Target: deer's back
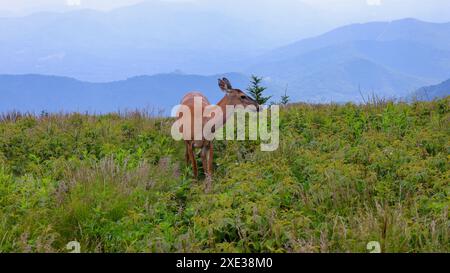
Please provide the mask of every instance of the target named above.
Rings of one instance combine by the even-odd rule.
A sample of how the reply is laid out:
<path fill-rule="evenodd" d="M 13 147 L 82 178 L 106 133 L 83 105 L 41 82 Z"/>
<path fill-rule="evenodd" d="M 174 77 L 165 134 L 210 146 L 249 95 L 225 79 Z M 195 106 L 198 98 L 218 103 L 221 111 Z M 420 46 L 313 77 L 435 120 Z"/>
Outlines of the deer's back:
<path fill-rule="evenodd" d="M 198 98 L 202 98 L 202 106 L 206 107 L 206 106 L 210 105 L 210 104 L 207 98 L 202 93 L 198 92 L 188 92 L 183 98 L 181 102 L 182 105 L 185 105 L 189 107 L 193 107 L 194 103 L 194 99 L 197 97 Z"/>

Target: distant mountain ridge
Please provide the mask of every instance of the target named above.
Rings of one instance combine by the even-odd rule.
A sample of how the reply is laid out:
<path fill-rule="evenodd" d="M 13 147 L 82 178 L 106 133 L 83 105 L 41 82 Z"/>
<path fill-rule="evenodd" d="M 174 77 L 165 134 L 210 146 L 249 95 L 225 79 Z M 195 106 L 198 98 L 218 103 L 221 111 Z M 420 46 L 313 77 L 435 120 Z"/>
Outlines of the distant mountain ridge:
<path fill-rule="evenodd" d="M 104 83 L 95 83 L 85 82 L 66 77 L 35 75 L 0 75 L 0 113 L 16 110 L 23 112 L 31 112 L 38 113 L 42 111 L 53 112 L 79 112 L 104 113 L 128 110 L 144 109 L 153 110 L 157 115 L 160 110 L 168 116 L 172 108 L 179 103 L 184 94 L 190 91 L 200 91 L 206 95 L 211 103 L 215 103 L 224 96 L 217 85 L 217 79 L 223 76 L 228 77 L 236 88 L 245 89 L 248 84 L 248 77 L 237 73 L 229 73 L 209 76 L 189 75 L 172 73 L 170 74 L 161 74 L 150 76 L 139 76 L 120 81 Z"/>
<path fill-rule="evenodd" d="M 351 24 L 337 28 L 318 36 L 305 39 L 299 41 L 274 50 L 266 55 L 271 58 L 277 58 L 282 59 L 290 56 L 294 54 L 301 54 L 312 50 L 329 46 L 341 44 L 353 41 L 394 41 L 398 40 L 407 41 L 415 41 L 426 44 L 432 45 L 437 48 L 446 49 L 450 48 L 450 22 L 446 23 L 436 23 L 426 22 L 411 18 L 396 20 L 389 22 L 373 22 L 357 24 Z"/>
<path fill-rule="evenodd" d="M 186 35 L 192 35 L 178 25 L 171 24 L 169 17 L 157 13 L 162 9 L 168 14 L 175 14 L 187 19 L 192 15 L 182 8 L 190 9 L 190 5 L 173 7 L 165 4 L 152 11 L 152 3 L 141 6 L 133 6 L 104 13 L 87 10 L 61 14 L 57 13 L 41 13 L 21 18 L 0 18 L 0 64 L 0 74 L 25 74 L 62 75 L 70 78 L 47 78 L 43 76 L 0 76 L 0 111 L 13 108 L 21 109 L 83 110 L 95 111 L 97 102 L 99 111 L 112 111 L 119 107 L 133 108 L 144 106 L 144 102 L 153 106 L 167 109 L 176 103 L 181 93 L 193 88 L 216 89 L 216 76 L 199 76 L 215 74 L 220 75 L 221 71 L 235 71 L 239 74 L 232 74 L 242 89 L 248 85 L 247 75 L 253 74 L 264 77 L 268 91 L 276 100 L 286 90 L 292 101 L 322 102 L 361 101 L 363 96 L 375 94 L 381 97 L 406 97 L 422 87 L 436 84 L 450 78 L 450 23 L 432 23 L 411 19 L 350 25 L 338 28 L 319 36 L 299 41 L 250 58 L 247 54 L 240 51 L 239 47 L 249 49 L 251 44 L 259 41 L 254 39 L 252 29 L 241 28 L 238 33 L 233 33 L 225 27 L 217 37 L 216 25 L 239 24 L 219 15 L 211 25 L 206 24 L 212 15 L 199 13 L 197 18 L 191 22 L 195 29 L 194 38 L 187 43 Z M 130 75 L 153 75 L 152 71 L 173 71 L 174 67 L 212 72 L 186 74 L 170 73 L 149 76 L 129 78 Z M 140 21 L 148 23 L 149 9 L 157 22 L 148 29 Z M 203 39 L 212 33 L 218 38 L 208 44 Z M 131 92 L 133 97 L 124 95 Z M 116 81 L 124 77 L 129 79 Z"/>
<path fill-rule="evenodd" d="M 62 75 L 88 81 L 105 82 L 127 78 L 136 75 L 151 75 L 159 73 L 168 73 L 178 69 L 194 74 L 212 74 L 235 70 L 230 68 L 243 59 L 262 52 L 272 47 L 274 38 L 263 34 L 264 28 L 257 23 L 239 20 L 219 11 L 203 10 L 200 5 L 179 1 L 158 1 L 154 0 L 119 8 L 106 12 L 84 9 L 61 13 L 55 12 L 41 12 L 22 17 L 0 17 L 0 64 L 0 74 L 27 74 Z"/>
<path fill-rule="evenodd" d="M 439 84 L 423 87 L 417 90 L 413 95 L 413 99 L 424 100 L 432 100 L 438 98 L 443 98 L 449 96 L 450 96 L 450 79 Z"/>
<path fill-rule="evenodd" d="M 290 89 L 295 90 L 292 97 L 297 100 L 324 101 L 361 101 L 360 90 L 365 93 L 376 93 L 382 96 L 391 97 L 401 97 L 411 93 L 419 87 L 439 82 L 450 77 L 450 23 L 431 23 L 410 19 L 389 22 L 380 22 L 350 25 L 339 28 L 314 38 L 306 39 L 272 51 L 255 59 L 245 72 L 261 74 L 274 79 L 279 85 L 288 84 Z"/>

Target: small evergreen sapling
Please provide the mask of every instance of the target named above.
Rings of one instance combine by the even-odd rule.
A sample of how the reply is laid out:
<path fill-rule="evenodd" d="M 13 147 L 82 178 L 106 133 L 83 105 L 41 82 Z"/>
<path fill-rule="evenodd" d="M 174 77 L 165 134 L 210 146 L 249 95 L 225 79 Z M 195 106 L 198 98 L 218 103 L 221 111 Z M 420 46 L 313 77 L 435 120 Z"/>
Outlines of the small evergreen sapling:
<path fill-rule="evenodd" d="M 287 94 L 287 87 L 286 87 L 284 95 L 281 96 L 281 100 L 280 104 L 285 106 L 286 105 L 289 103 L 290 99 L 290 98 Z"/>
<path fill-rule="evenodd" d="M 264 96 L 264 91 L 268 88 L 261 86 L 261 83 L 263 79 L 252 74 L 251 79 L 251 83 L 247 90 L 252 98 L 260 105 L 264 105 L 272 96 L 267 96 L 269 97 Z"/>

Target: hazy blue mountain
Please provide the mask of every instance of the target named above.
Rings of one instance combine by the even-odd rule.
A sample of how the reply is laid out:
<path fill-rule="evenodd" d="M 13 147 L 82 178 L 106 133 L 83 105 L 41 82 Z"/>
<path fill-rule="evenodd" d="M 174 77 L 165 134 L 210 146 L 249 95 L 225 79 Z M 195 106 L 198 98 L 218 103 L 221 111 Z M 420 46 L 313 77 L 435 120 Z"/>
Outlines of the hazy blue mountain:
<path fill-rule="evenodd" d="M 292 91 L 291 96 L 296 100 L 326 101 L 335 100 L 340 101 L 361 100 L 360 91 L 365 94 L 375 93 L 387 97 L 402 97 L 422 86 L 439 82 L 450 77 L 450 23 L 442 24 L 429 23 L 411 19 L 406 19 L 387 23 L 379 22 L 346 26 L 317 37 L 300 41 L 296 43 L 277 49 L 253 60 L 253 64 L 246 69 L 246 73 L 256 73 L 270 77 L 280 85 L 287 84 Z"/>
<path fill-rule="evenodd" d="M 421 87 L 438 83 L 450 77 L 450 23 L 428 23 L 412 19 L 351 25 L 338 28 L 322 35 L 297 42 L 260 55 L 274 40 L 258 21 L 253 22 L 229 17 L 226 13 L 203 10 L 187 2 L 172 2 L 150 1 L 143 4 L 121 8 L 107 12 L 84 10 L 62 13 L 39 13 L 19 18 L 0 18 L 0 74 L 39 74 L 64 76 L 90 82 L 109 82 L 120 79 L 130 78 L 129 80 L 95 85 L 91 83 L 64 81 L 65 88 L 60 90 L 71 101 L 76 101 L 77 97 L 71 99 L 70 95 L 82 87 L 85 97 L 92 96 L 91 101 L 98 101 L 102 106 L 102 99 L 96 97 L 112 88 L 119 98 L 125 89 L 120 87 L 130 82 L 140 82 L 130 77 L 136 75 L 148 75 L 180 70 L 199 75 L 219 74 L 225 71 L 237 71 L 246 75 L 254 74 L 264 76 L 270 93 L 275 94 L 275 101 L 288 87 L 288 94 L 294 101 L 360 101 L 362 96 L 373 93 L 387 97 L 404 97 Z M 166 107 L 170 97 L 162 97 L 154 104 Z M 41 102 L 36 109 L 50 107 Z M 94 85 L 99 92 L 89 92 Z M 148 90 L 146 85 L 134 89 Z M 168 86 L 180 88 L 169 81 Z M 162 84 L 156 90 L 166 90 Z M 112 104 L 104 108 L 109 109 L 116 104 Z M 10 92 L 20 92 L 9 88 Z M 28 77 L 21 80 L 31 81 Z"/>
<path fill-rule="evenodd" d="M 14 110 L 38 113 L 42 111 L 55 112 L 71 112 L 75 111 L 80 112 L 104 113 L 125 110 L 146 109 L 155 111 L 164 110 L 165 114 L 169 114 L 172 107 L 178 104 L 185 93 L 192 91 L 200 91 L 206 95 L 212 104 L 218 102 L 224 95 L 217 85 L 217 79 L 222 76 L 228 77 L 236 88 L 245 89 L 249 82 L 248 77 L 235 73 L 208 76 L 188 75 L 172 73 L 149 76 L 141 76 L 130 78 L 126 80 L 104 83 L 92 83 L 79 81 L 72 78 L 51 76 L 33 75 L 0 75 L 0 113 Z"/>
<path fill-rule="evenodd" d="M 437 98 L 442 98 L 448 96 L 450 96 L 450 79 L 439 84 L 423 87 L 419 89 L 415 92 L 414 93 L 412 97 L 415 99 L 422 100 L 433 100 Z"/>
<path fill-rule="evenodd" d="M 417 42 L 421 44 L 428 45 L 445 50 L 449 50 L 450 46 L 450 23 L 434 23 L 426 22 L 410 18 L 388 22 L 373 22 L 361 24 L 353 24 L 340 27 L 319 36 L 301 40 L 286 46 L 275 49 L 263 56 L 272 59 L 284 59 L 296 55 L 320 48 L 332 46 L 354 41 L 399 41 Z"/>
<path fill-rule="evenodd" d="M 241 67 L 241 60 L 260 53 L 271 47 L 276 39 L 266 33 L 267 27 L 251 20 L 231 17 L 223 12 L 205 9 L 189 2 L 149 1 L 141 4 L 116 9 L 108 12 L 88 10 L 78 10 L 64 13 L 46 12 L 38 13 L 23 17 L 0 18 L 0 74 L 38 74 L 67 76 L 89 81 L 108 81 L 128 78 L 137 75 L 148 75 L 171 72 L 179 69 L 187 73 L 200 74 L 210 74 L 234 71 L 232 67 Z"/>

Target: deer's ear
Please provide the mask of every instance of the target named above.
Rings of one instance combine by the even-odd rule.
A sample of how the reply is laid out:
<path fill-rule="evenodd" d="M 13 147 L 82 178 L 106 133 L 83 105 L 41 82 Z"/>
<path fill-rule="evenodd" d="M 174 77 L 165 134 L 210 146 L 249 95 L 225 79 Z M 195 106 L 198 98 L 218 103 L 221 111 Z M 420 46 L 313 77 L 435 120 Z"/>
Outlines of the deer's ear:
<path fill-rule="evenodd" d="M 218 82 L 219 87 L 223 92 L 228 93 L 229 93 L 231 88 L 228 88 L 232 85 L 227 84 L 226 80 L 227 81 L 229 81 L 225 79 L 227 78 L 222 78 L 224 79 L 219 79 Z"/>
<path fill-rule="evenodd" d="M 227 78 L 225 78 L 224 76 L 223 81 L 227 86 L 228 89 L 232 89 L 232 86 L 230 82 Z"/>

